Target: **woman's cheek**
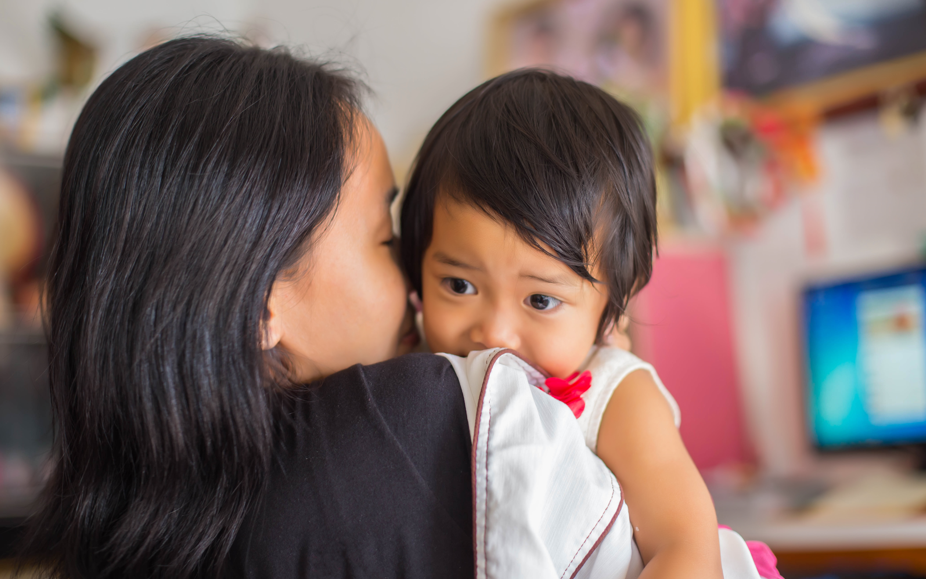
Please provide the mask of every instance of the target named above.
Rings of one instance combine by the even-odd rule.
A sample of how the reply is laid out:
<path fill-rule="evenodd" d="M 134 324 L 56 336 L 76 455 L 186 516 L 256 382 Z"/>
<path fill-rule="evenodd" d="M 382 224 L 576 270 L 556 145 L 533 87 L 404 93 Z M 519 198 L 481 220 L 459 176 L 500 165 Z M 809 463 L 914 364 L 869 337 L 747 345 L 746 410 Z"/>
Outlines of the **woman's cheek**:
<path fill-rule="evenodd" d="M 381 261 L 381 265 L 378 269 L 380 273 L 377 279 L 368 280 L 369 291 L 374 291 L 380 294 L 380 306 L 378 312 L 373 312 L 373 316 L 378 316 L 391 326 L 388 330 L 390 336 L 398 336 L 407 308 L 407 295 L 405 281 L 397 264 L 390 257 Z M 377 269 L 370 267 L 371 272 Z"/>

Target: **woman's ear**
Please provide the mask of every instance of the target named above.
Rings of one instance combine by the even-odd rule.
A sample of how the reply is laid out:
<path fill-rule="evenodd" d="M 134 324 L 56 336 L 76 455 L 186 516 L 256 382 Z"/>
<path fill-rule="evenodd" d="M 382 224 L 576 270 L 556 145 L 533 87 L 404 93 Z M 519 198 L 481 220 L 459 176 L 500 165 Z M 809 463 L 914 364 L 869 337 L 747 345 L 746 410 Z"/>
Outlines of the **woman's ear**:
<path fill-rule="evenodd" d="M 277 300 L 275 288 L 271 288 L 271 292 L 267 304 L 267 314 L 262 324 L 261 331 L 261 348 L 266 351 L 271 349 L 277 346 L 281 340 L 283 335 L 283 329 L 281 320 L 277 313 Z"/>

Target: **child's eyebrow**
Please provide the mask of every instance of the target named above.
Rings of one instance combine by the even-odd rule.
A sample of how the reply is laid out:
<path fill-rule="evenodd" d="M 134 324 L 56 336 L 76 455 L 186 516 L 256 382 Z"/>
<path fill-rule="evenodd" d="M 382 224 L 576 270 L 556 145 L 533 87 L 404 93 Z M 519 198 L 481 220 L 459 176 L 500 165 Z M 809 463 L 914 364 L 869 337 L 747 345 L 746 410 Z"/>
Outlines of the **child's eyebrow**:
<path fill-rule="evenodd" d="M 387 205 L 391 206 L 395 201 L 399 194 L 399 190 L 397 186 L 394 186 L 386 192 Z"/>
<path fill-rule="evenodd" d="M 483 272 L 482 268 L 472 265 L 466 263 L 453 258 L 442 252 L 437 252 L 433 254 L 433 259 L 438 262 L 443 264 L 464 269 Z"/>
<path fill-rule="evenodd" d="M 557 275 L 550 277 L 545 277 L 533 274 L 521 272 L 518 276 L 525 279 L 530 279 L 542 282 L 543 283 L 573 287 L 576 285 L 573 281 L 566 277 Z"/>

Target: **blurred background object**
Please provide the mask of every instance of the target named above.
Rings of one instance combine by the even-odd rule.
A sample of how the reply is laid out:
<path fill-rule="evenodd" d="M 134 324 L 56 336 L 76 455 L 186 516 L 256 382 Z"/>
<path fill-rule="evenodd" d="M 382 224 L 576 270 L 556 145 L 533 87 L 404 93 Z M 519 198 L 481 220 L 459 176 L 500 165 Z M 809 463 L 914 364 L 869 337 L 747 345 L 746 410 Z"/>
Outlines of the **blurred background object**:
<path fill-rule="evenodd" d="M 107 73 L 146 47 L 185 33 L 217 32 L 239 36 L 263 46 L 286 44 L 361 71 L 374 92 L 367 111 L 382 131 L 400 181 L 428 128 L 457 98 L 489 76 L 521 66 L 550 66 L 606 88 L 638 109 L 653 143 L 656 160 L 661 244 L 652 282 L 631 305 L 631 332 L 637 354 L 653 362 L 682 405 L 682 435 L 713 491 L 720 516 L 748 537 L 766 540 L 779 553 L 786 576 L 926 576 L 926 482 L 916 472 L 926 440 L 921 404 L 926 397 L 926 329 L 911 272 L 920 271 L 926 251 L 926 128 L 921 114 L 926 85 L 926 0 L 300 0 L 0 0 L 0 558 L 9 545 L 4 533 L 21 519 L 41 478 L 50 434 L 39 305 L 67 135 L 86 97 Z M 898 438 L 867 428 L 889 415 L 891 432 L 921 433 Z M 852 444 L 826 444 L 836 433 Z"/>
<path fill-rule="evenodd" d="M 669 27 L 669 0 L 587 0 L 582 2 L 544 1 L 531 3 L 511 9 L 496 17 L 490 74 L 516 68 L 534 66 L 550 66 L 567 72 L 580 79 L 642 97 L 665 98 L 667 86 L 667 54 Z"/>
<path fill-rule="evenodd" d="M 910 65 L 911 80 L 918 80 L 926 54 L 926 5 L 919 0 L 883 0 L 876 2 L 836 0 L 726 0 L 721 3 L 721 47 L 724 87 L 754 95 L 764 95 L 787 88 L 822 82 L 840 75 L 847 76 L 863 90 L 880 89 L 877 78 L 871 78 L 871 69 L 889 61 L 896 65 Z M 898 67 L 893 73 L 892 83 L 905 82 Z"/>
<path fill-rule="evenodd" d="M 37 260 L 42 244 L 40 217 L 31 197 L 27 190 L 8 173 L 0 173 L 0 286 L 7 290 L 0 300 L 0 328 L 10 328 L 14 323 L 13 317 L 14 297 L 23 282 L 28 282 L 32 277 L 32 267 Z"/>

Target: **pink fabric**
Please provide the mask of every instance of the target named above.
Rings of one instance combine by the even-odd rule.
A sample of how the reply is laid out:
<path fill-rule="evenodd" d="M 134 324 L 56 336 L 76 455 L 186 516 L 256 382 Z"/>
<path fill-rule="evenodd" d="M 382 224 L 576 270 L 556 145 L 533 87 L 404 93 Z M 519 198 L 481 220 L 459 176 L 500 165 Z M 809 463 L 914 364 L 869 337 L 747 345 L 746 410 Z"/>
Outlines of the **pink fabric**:
<path fill-rule="evenodd" d="M 759 575 L 765 579 L 783 579 L 777 568 L 777 559 L 771 550 L 765 543 L 757 541 L 745 541 L 749 549 L 757 568 Z"/>
<path fill-rule="evenodd" d="M 747 546 L 753 559 L 759 574 L 763 579 L 784 579 L 777 569 L 777 559 L 771 550 L 765 543 L 758 541 L 746 541 Z M 732 530 L 729 526 L 719 525 L 720 528 Z"/>
<path fill-rule="evenodd" d="M 571 375 L 565 380 L 557 377 L 550 377 L 546 379 L 545 384 L 550 395 L 568 406 L 576 417 L 579 418 L 585 409 L 585 403 L 582 396 L 590 387 L 592 378 L 589 371 L 585 371 L 581 373 L 576 372 Z"/>

